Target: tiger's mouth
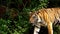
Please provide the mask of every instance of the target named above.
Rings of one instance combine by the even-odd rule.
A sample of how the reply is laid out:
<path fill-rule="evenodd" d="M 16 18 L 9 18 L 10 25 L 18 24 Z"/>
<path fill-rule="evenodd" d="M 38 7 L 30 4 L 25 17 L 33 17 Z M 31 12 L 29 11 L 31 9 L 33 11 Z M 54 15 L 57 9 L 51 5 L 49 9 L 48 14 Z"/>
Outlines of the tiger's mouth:
<path fill-rule="evenodd" d="M 47 26 L 47 24 L 40 22 L 36 22 L 31 24 L 33 25 L 32 26 L 40 27 L 41 26 Z"/>

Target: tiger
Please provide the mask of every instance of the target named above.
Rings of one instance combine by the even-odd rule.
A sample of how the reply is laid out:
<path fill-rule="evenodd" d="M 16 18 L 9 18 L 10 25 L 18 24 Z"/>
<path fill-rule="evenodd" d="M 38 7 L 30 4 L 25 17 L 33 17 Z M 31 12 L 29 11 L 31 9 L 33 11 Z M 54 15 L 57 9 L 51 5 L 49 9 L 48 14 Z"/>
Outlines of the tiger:
<path fill-rule="evenodd" d="M 30 15 L 29 19 L 30 23 L 36 26 L 34 28 L 34 33 L 32 34 L 38 34 L 38 33 L 40 30 L 41 26 L 47 27 L 48 31 L 48 34 L 53 34 L 53 24 L 56 24 L 58 20 L 60 23 L 60 8 L 42 8 L 44 9 L 40 9 L 36 11 L 32 12 L 31 11 L 29 17 Z"/>

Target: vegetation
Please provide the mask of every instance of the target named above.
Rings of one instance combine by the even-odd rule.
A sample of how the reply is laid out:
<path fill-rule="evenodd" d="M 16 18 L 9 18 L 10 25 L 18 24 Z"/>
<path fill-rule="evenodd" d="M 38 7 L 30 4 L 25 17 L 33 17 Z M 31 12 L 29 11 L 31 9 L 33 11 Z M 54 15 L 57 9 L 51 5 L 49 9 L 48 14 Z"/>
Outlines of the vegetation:
<path fill-rule="evenodd" d="M 57 5 L 58 2 L 57 2 L 54 4 L 53 4 L 51 3 L 52 6 L 49 6 L 50 2 L 49 4 L 49 0 L 0 0 L 0 34 L 32 34 L 29 32 L 33 32 L 31 31 L 32 27 L 31 24 L 29 22 L 29 12 L 31 11 L 35 11 L 42 8 L 52 7 L 54 5 L 55 8 Z M 58 26 L 58 25 L 54 27 L 54 34 L 59 34 L 60 30 L 60 27 L 59 29 L 60 26 Z M 55 5 L 56 3 L 56 6 Z M 55 28 L 56 28 L 56 29 L 55 30 Z"/>

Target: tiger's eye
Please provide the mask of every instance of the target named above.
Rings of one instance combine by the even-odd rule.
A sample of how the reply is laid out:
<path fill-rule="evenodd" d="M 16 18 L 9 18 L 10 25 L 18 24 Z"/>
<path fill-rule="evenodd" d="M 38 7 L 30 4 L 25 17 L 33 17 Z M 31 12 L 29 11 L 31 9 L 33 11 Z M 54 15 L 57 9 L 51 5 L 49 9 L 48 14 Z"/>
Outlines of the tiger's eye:
<path fill-rule="evenodd" d="M 36 18 L 36 16 L 32 17 L 35 18 Z"/>

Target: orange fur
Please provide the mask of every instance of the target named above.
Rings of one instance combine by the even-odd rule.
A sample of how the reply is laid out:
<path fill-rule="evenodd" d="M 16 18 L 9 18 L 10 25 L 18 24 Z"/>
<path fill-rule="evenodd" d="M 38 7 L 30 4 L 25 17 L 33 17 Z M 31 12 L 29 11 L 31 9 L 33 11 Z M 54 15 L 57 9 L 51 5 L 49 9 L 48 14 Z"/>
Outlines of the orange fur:
<path fill-rule="evenodd" d="M 45 22 L 46 25 L 47 23 L 48 33 L 49 34 L 53 34 L 53 29 L 52 24 L 53 24 L 55 19 L 58 19 L 59 21 L 60 17 L 60 8 L 49 8 L 45 9 L 45 8 L 37 11 L 37 13 L 36 11 L 37 15 L 38 16 L 44 20 Z M 34 13 L 33 11 L 30 15 L 30 21 L 33 22 L 34 20 L 32 17 L 34 16 L 31 16 L 35 14 L 35 11 Z M 40 26 L 41 26 L 41 25 L 40 24 Z"/>

